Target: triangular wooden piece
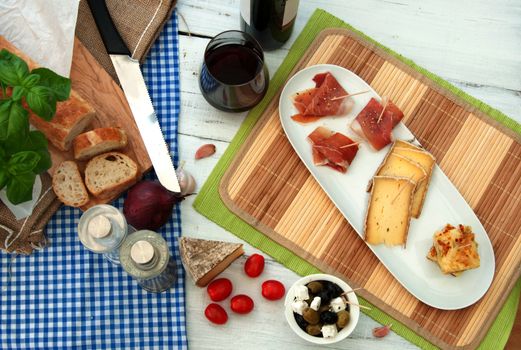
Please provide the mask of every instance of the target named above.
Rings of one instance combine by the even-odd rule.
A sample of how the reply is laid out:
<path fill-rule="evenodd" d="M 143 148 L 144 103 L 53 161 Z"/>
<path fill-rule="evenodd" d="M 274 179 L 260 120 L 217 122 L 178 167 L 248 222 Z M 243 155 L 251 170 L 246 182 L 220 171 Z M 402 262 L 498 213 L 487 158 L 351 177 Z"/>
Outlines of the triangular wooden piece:
<path fill-rule="evenodd" d="M 244 253 L 243 244 L 208 240 L 185 237 L 180 237 L 179 242 L 181 258 L 186 271 L 191 275 L 197 286 L 204 287 L 219 274 L 229 266 L 233 261 Z"/>

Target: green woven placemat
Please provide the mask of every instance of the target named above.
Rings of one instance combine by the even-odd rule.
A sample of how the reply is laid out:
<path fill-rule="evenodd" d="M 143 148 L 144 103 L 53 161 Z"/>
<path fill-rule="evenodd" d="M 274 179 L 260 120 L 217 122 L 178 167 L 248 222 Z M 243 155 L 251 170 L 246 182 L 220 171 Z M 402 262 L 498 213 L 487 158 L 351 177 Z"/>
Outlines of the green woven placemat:
<path fill-rule="evenodd" d="M 468 95 L 437 76 L 418 66 L 410 60 L 405 58 L 371 39 L 334 16 L 322 10 L 317 9 L 293 45 L 285 59 L 271 81 L 268 92 L 261 103 L 251 110 L 227 149 L 205 183 L 194 202 L 194 208 L 208 218 L 260 250 L 268 254 L 285 266 L 301 275 L 306 275 L 320 272 L 317 268 L 269 238 L 246 223 L 227 208 L 220 197 L 218 189 L 221 179 L 234 157 L 267 106 L 318 33 L 327 28 L 347 28 L 358 33 L 379 46 L 389 53 L 433 80 L 446 89 L 465 99 L 479 109 L 517 133 L 521 134 L 521 125 L 499 111 Z M 521 290 L 521 280 L 519 280 L 505 303 L 479 349 L 499 349 L 504 347 L 509 337 L 515 318 Z M 394 331 L 408 340 L 424 349 L 437 349 L 432 344 L 366 301 L 362 299 L 361 303 L 371 307 L 371 311 L 363 311 L 368 315 L 382 324 L 392 323 Z"/>

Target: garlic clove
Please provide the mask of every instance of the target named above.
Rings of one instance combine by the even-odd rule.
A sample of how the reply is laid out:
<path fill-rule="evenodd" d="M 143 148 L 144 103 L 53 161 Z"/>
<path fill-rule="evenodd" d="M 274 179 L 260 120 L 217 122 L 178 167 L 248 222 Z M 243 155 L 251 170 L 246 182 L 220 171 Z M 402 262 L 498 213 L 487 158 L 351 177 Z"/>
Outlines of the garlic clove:
<path fill-rule="evenodd" d="M 178 179 L 181 191 L 180 196 L 182 196 L 183 197 L 194 193 L 196 188 L 196 183 L 194 178 L 189 172 L 184 169 L 180 167 L 176 170 L 176 174 Z"/>

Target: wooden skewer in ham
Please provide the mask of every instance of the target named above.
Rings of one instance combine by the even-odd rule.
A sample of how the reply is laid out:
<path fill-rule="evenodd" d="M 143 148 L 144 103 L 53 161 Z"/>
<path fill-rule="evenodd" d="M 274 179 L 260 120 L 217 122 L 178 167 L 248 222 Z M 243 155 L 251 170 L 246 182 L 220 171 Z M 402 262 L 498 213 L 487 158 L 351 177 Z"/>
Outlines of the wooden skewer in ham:
<path fill-rule="evenodd" d="M 364 90 L 366 91 L 362 91 L 354 93 L 344 95 L 331 98 L 330 100 L 333 101 L 341 99 L 348 97 L 350 97 L 367 93 L 371 90 Z"/>

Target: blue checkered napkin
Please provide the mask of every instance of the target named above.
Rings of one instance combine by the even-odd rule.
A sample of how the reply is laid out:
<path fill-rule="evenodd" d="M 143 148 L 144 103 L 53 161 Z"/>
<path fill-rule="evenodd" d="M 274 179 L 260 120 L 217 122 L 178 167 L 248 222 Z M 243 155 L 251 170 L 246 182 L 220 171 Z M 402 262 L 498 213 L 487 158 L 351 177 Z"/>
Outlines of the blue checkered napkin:
<path fill-rule="evenodd" d="M 176 238 L 181 234 L 180 211 L 176 206 L 173 217 L 167 225 L 161 229 L 161 233 L 167 240 L 178 265 L 178 278 L 176 287 L 164 293 L 158 294 L 146 292 L 118 266 L 114 266 L 101 256 L 88 251 L 80 244 L 76 230 L 81 211 L 68 207 L 62 207 L 47 225 L 47 232 L 50 243 L 49 247 L 30 256 L 18 256 L 12 263 L 12 277 L 9 283 L 9 268 L 11 256 L 0 252 L 0 293 L 1 300 L 0 349 L 165 349 L 186 348 L 184 273 L 181 265 Z M 164 133 L 173 155 L 177 156 L 177 125 L 180 107 L 179 72 L 177 18 L 175 12 L 150 52 L 143 69 L 149 91 Z M 121 208 L 122 199 L 115 204 Z"/>

